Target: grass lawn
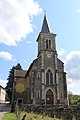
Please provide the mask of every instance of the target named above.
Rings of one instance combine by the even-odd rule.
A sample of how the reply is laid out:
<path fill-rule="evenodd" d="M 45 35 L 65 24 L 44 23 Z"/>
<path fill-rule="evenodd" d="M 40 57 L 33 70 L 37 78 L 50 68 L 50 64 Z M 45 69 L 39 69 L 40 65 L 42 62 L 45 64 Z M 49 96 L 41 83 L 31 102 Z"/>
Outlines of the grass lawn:
<path fill-rule="evenodd" d="M 45 116 L 38 114 L 30 113 L 22 112 L 20 115 L 20 120 L 21 120 L 24 114 L 26 114 L 26 116 L 25 120 L 62 120 L 60 119 L 53 118 L 46 116 Z M 6 113 L 5 112 L 4 119 L 2 120 L 17 120 L 16 115 L 13 113 L 8 113 L 10 112 Z"/>
<path fill-rule="evenodd" d="M 3 120 L 17 120 L 16 115 L 13 113 L 7 112 L 9 113 L 5 113 L 4 116 Z"/>

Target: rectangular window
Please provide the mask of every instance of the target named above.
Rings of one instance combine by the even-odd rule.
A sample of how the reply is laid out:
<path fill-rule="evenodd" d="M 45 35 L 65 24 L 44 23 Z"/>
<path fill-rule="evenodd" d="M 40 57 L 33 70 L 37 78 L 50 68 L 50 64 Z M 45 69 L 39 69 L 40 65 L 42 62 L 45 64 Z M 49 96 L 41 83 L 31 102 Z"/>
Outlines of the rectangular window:
<path fill-rule="evenodd" d="M 49 49 L 51 49 L 51 40 L 47 41 L 50 43 L 48 43 L 49 45 Z"/>
<path fill-rule="evenodd" d="M 23 99 L 22 98 L 18 98 L 17 101 L 18 106 L 19 105 L 23 103 Z"/>
<path fill-rule="evenodd" d="M 40 72 L 37 73 L 37 78 L 40 79 Z"/>
<path fill-rule="evenodd" d="M 40 98 L 40 91 L 38 91 L 37 94 L 37 98 Z"/>
<path fill-rule="evenodd" d="M 48 48 L 48 39 L 46 39 L 46 48 Z"/>

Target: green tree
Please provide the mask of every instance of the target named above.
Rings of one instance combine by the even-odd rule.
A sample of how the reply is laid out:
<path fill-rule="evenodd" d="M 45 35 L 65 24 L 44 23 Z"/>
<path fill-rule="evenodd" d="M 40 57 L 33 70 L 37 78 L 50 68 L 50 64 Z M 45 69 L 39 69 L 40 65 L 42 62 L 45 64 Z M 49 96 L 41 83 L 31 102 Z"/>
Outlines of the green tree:
<path fill-rule="evenodd" d="M 7 79 L 8 80 L 7 84 L 5 88 L 6 89 L 7 97 L 9 98 L 10 104 L 12 101 L 12 97 L 13 85 L 14 76 L 14 72 L 15 68 L 17 70 L 22 70 L 22 68 L 19 62 L 17 65 L 12 67 L 9 72 L 9 75 Z"/>
<path fill-rule="evenodd" d="M 80 95 L 73 95 L 73 93 L 69 91 L 68 96 L 69 101 L 69 105 L 75 105 L 80 102 Z"/>
<path fill-rule="evenodd" d="M 72 105 L 73 104 L 73 100 L 72 99 L 73 94 L 70 90 L 68 94 L 69 105 Z"/>

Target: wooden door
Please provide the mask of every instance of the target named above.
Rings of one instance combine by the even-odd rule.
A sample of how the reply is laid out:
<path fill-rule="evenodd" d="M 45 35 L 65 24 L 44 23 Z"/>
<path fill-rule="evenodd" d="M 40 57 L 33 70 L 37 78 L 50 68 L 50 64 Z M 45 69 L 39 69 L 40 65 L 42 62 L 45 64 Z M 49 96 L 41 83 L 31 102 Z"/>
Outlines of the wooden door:
<path fill-rule="evenodd" d="M 49 89 L 46 93 L 46 104 L 53 104 L 53 99 L 54 101 L 53 97 L 53 93 L 52 90 Z"/>

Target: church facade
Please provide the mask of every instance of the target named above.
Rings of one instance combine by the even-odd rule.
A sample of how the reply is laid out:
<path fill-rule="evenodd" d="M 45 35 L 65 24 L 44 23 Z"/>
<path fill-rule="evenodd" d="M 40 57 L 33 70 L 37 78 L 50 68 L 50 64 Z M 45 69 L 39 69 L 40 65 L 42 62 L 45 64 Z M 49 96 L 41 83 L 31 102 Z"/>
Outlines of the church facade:
<path fill-rule="evenodd" d="M 38 53 L 37 57 L 31 64 L 28 70 L 26 71 L 20 70 L 22 71 L 16 70 L 14 72 L 14 90 L 13 97 L 17 102 L 18 103 L 20 102 L 28 104 L 35 104 L 39 105 L 48 104 L 55 105 L 59 104 L 64 105 L 68 105 L 67 94 L 66 74 L 64 71 L 64 64 L 58 57 L 56 49 L 56 34 L 50 32 L 50 30 L 47 21 L 46 15 L 44 15 L 44 17 L 41 31 L 38 36 L 37 38 L 38 46 Z"/>

